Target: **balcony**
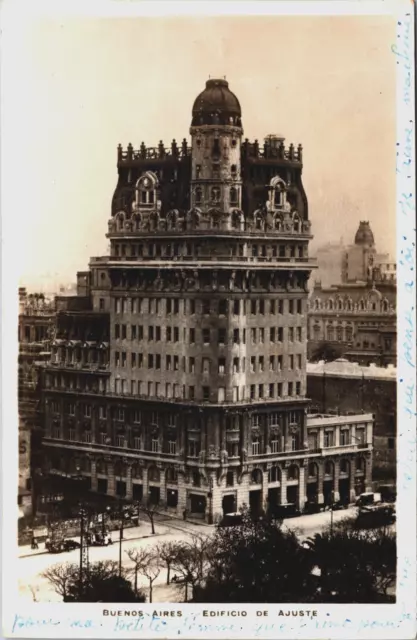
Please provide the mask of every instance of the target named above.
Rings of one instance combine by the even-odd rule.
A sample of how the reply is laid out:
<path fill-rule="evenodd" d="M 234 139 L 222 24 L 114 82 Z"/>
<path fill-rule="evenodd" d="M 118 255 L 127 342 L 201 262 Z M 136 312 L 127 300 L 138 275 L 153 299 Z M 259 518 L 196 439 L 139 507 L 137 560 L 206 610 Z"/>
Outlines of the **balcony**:
<path fill-rule="evenodd" d="M 87 373 L 110 373 L 109 368 L 109 364 L 88 363 L 78 362 L 47 362 L 47 368 L 51 368 L 66 371 L 79 371 Z"/>
<path fill-rule="evenodd" d="M 108 445 L 100 443 L 87 443 L 83 441 L 73 441 L 58 439 L 51 437 L 45 437 L 43 440 L 43 445 L 55 448 L 63 448 L 79 452 L 94 453 L 105 455 L 111 454 L 128 458 L 135 460 L 139 458 L 151 461 L 159 461 L 171 463 L 179 458 L 179 454 L 170 454 L 162 451 L 154 452 L 147 450 L 142 450 L 124 447 L 119 447 L 116 445 Z"/>

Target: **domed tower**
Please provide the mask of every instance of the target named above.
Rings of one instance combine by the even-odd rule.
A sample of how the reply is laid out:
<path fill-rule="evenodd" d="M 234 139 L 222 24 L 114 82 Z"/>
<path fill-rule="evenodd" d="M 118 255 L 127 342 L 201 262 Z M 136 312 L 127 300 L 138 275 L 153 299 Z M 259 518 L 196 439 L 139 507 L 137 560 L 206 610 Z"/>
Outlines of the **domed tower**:
<path fill-rule="evenodd" d="M 367 247 L 369 248 L 374 247 L 375 243 L 373 233 L 370 227 L 369 221 L 360 221 L 359 227 L 356 233 L 354 243 L 363 247 Z"/>
<path fill-rule="evenodd" d="M 241 108 L 237 97 L 230 91 L 228 83 L 225 79 L 209 79 L 206 83 L 206 88 L 195 100 L 192 111 L 192 122 L 190 130 L 192 141 L 191 206 L 204 212 L 213 211 L 214 215 L 213 225 L 217 227 L 216 216 L 221 216 L 235 209 L 241 209 L 242 188 L 241 175 L 241 141 L 243 132 L 241 120 Z"/>

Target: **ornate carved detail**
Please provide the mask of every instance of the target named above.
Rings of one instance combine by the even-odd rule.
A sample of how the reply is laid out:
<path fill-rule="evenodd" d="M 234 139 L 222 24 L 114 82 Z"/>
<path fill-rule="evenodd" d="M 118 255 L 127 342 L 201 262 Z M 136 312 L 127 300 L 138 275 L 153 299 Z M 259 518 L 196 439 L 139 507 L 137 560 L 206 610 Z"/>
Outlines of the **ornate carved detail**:
<path fill-rule="evenodd" d="M 221 464 L 224 465 L 228 465 L 228 454 L 226 450 L 222 450 L 220 456 L 221 460 Z"/>
<path fill-rule="evenodd" d="M 199 463 L 200 465 L 204 465 L 206 460 L 206 452 L 205 450 L 201 450 L 199 456 Z"/>

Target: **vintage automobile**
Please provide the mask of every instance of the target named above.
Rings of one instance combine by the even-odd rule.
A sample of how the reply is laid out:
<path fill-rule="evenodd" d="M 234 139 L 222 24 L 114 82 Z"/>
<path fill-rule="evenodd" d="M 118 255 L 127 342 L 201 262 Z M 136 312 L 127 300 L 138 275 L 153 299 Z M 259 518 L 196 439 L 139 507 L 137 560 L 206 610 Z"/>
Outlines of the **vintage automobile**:
<path fill-rule="evenodd" d="M 300 511 L 295 503 L 289 503 L 284 505 L 274 505 L 269 507 L 268 513 L 271 518 L 280 520 L 298 516 L 300 515 Z"/>
<path fill-rule="evenodd" d="M 229 514 L 225 514 L 219 523 L 218 527 L 223 527 L 240 526 L 242 523 L 242 514 L 238 513 L 227 513 Z"/>
<path fill-rule="evenodd" d="M 368 505 L 360 508 L 356 520 L 356 527 L 380 527 L 394 524 L 396 521 L 396 515 L 395 508 L 391 505 L 382 503 L 377 505 Z"/>

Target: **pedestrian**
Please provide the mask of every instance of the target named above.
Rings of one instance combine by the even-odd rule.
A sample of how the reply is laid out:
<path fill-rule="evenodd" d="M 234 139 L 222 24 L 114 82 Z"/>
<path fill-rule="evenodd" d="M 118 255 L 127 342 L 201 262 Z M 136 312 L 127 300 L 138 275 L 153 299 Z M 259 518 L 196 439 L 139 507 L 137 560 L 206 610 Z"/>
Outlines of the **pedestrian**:
<path fill-rule="evenodd" d="M 32 549 L 38 549 L 38 543 L 36 538 L 34 537 L 32 537 L 31 546 Z"/>
<path fill-rule="evenodd" d="M 187 511 L 185 508 L 183 511 L 183 520 L 185 521 L 187 517 Z"/>

